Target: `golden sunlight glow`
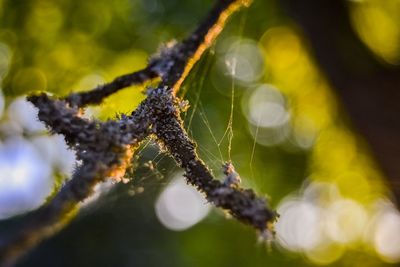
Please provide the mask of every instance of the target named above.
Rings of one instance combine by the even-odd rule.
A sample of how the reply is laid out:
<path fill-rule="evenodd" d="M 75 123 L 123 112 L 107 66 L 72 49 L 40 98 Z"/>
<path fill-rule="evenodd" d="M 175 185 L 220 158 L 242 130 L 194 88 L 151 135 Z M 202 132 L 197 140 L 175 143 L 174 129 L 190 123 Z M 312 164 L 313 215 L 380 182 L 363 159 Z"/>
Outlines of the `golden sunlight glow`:
<path fill-rule="evenodd" d="M 189 59 L 183 72 L 180 78 L 174 86 L 173 91 L 176 94 L 180 87 L 182 83 L 193 67 L 195 63 L 199 60 L 201 56 L 207 48 L 209 48 L 215 39 L 220 33 L 222 31 L 223 27 L 230 15 L 236 11 L 243 6 L 248 6 L 251 2 L 251 0 L 236 0 L 231 3 L 229 7 L 224 10 L 220 15 L 217 21 L 212 28 L 211 27 L 204 38 L 204 42 L 198 47 L 193 56 Z"/>
<path fill-rule="evenodd" d="M 282 98 L 271 97 L 267 98 L 260 95 L 261 89 L 254 89 L 248 98 L 249 106 L 256 107 L 257 102 L 275 99 L 273 103 L 280 103 L 290 114 L 285 131 L 279 132 L 276 136 L 270 135 L 266 139 L 270 141 L 278 138 L 282 139 L 278 144 L 290 141 L 301 149 L 311 149 L 311 165 L 309 181 L 299 194 L 283 199 L 277 210 L 281 216 L 276 227 L 279 245 L 287 249 L 303 253 L 308 259 L 317 264 L 329 264 L 340 259 L 347 250 L 360 249 L 360 243 L 366 251 L 375 250 L 382 259 L 389 262 L 399 262 L 400 256 L 397 234 L 389 242 L 388 233 L 398 233 L 400 217 L 397 213 L 385 213 L 371 231 L 370 223 L 379 213 L 373 206 L 384 195 L 385 189 L 379 172 L 365 148 L 351 130 L 338 120 L 336 100 L 325 78 L 318 70 L 308 53 L 307 48 L 297 33 L 289 27 L 276 27 L 266 31 L 260 40 L 260 45 L 264 51 L 267 72 L 263 81 L 273 85 L 268 87 L 280 91 Z M 254 109 L 252 114 L 244 108 L 244 112 L 251 124 L 258 125 L 257 130 L 250 127 L 250 131 L 260 144 L 271 145 L 263 141 L 263 126 L 277 125 L 280 112 L 267 106 L 268 111 Z M 383 54 L 388 55 L 391 48 L 387 47 Z M 275 114 L 272 121 L 268 119 L 271 113 Z"/>
<path fill-rule="evenodd" d="M 400 6 L 398 1 L 365 0 L 365 1 L 350 4 L 351 16 L 354 27 L 360 37 L 370 49 L 376 53 L 381 58 L 388 63 L 393 64 L 400 64 L 400 26 L 399 22 L 400 12 Z"/>

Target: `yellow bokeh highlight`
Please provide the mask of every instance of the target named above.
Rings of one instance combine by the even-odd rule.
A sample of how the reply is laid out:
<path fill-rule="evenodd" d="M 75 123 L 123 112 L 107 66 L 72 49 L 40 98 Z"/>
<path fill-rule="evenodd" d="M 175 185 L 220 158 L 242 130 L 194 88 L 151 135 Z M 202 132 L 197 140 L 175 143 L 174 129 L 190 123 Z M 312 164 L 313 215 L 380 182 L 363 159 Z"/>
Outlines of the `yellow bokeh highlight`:
<path fill-rule="evenodd" d="M 334 127 L 330 127 L 321 131 L 318 140 L 314 149 L 314 168 L 319 171 L 323 174 L 328 174 L 335 177 L 339 174 L 344 170 L 348 169 L 352 164 L 353 159 L 356 157 L 356 147 L 354 138 L 349 131 L 339 128 Z"/>
<path fill-rule="evenodd" d="M 279 27 L 271 29 L 264 33 L 260 41 L 261 46 L 264 50 L 265 54 L 265 59 L 272 83 L 278 87 L 288 98 L 291 102 L 291 109 L 298 113 L 301 109 L 301 115 L 307 118 L 319 129 L 326 126 L 330 119 L 329 119 L 336 111 L 336 106 L 335 102 L 330 100 L 333 98 L 325 81 L 318 73 L 311 59 L 307 54 L 300 38 L 294 31 L 287 27 Z"/>
<path fill-rule="evenodd" d="M 47 44 L 56 37 L 57 34 L 63 23 L 63 14 L 61 11 L 53 1 L 38 1 L 38 2 L 31 11 L 25 25 L 27 33 L 33 38 L 38 41 L 44 44 Z"/>
<path fill-rule="evenodd" d="M 360 37 L 370 49 L 376 53 L 379 57 L 388 63 L 393 64 L 400 64 L 400 26 L 399 22 L 400 12 L 400 3 L 396 1 L 366 0 L 361 2 L 353 3 L 350 6 L 352 23 Z"/>
<path fill-rule="evenodd" d="M 288 68 L 296 64 L 297 60 L 300 60 L 301 52 L 301 44 L 299 39 L 297 35 L 293 34 L 288 28 L 284 27 L 277 27 L 269 30 L 265 33 L 261 39 L 261 44 L 265 47 L 265 51 L 270 61 L 274 62 L 274 68 L 277 68 L 279 70 L 283 70 Z"/>
<path fill-rule="evenodd" d="M 319 246 L 310 251 L 307 251 L 306 254 L 307 258 L 313 263 L 319 265 L 327 265 L 332 263 L 336 261 L 342 256 L 345 251 L 345 249 L 342 245 L 333 243 L 329 243 L 327 244 L 322 244 Z"/>
<path fill-rule="evenodd" d="M 76 57 L 72 46 L 66 43 L 61 43 L 55 47 L 55 49 L 50 52 L 48 59 L 51 63 L 53 67 L 57 67 L 63 69 L 69 69 L 75 66 L 78 59 Z"/>
<path fill-rule="evenodd" d="M 104 32 L 109 26 L 112 19 L 111 14 L 112 10 L 110 9 L 107 2 L 98 1 L 95 8 L 93 7 L 93 3 L 89 2 L 84 2 L 80 5 L 79 9 L 74 12 L 72 16 L 71 20 L 77 23 L 77 29 L 91 36 L 95 36 L 100 34 Z"/>
<path fill-rule="evenodd" d="M 101 105 L 100 118 L 104 119 L 111 118 L 115 117 L 116 114 L 125 113 L 130 113 L 145 97 L 142 91 L 143 86 L 131 86 L 120 91 L 107 98 Z M 128 73 L 130 73 L 141 68 L 146 65 L 147 59 L 147 53 L 136 50 L 135 51 L 126 53 L 118 56 L 114 61 L 114 62 L 107 70 L 105 76 L 109 81 L 109 77 L 113 78 Z"/>
<path fill-rule="evenodd" d="M 38 49 L 34 55 L 34 64 L 36 65 L 46 73 L 48 82 L 48 90 L 58 94 L 66 94 L 76 89 L 75 86 L 77 80 L 79 81 L 82 77 L 93 73 L 93 67 L 97 65 L 104 55 L 105 51 L 93 40 L 88 36 L 79 32 L 71 32 L 68 38 L 65 36 L 57 41 L 53 47 Z M 90 88 L 81 88 L 78 90 L 87 90 Z"/>
<path fill-rule="evenodd" d="M 105 100 L 101 107 L 100 118 L 104 119 L 113 118 L 118 114 L 124 113 L 125 114 L 130 114 L 145 97 L 145 95 L 141 92 L 141 88 L 137 86 L 131 86 L 120 91 L 114 94 Z"/>
<path fill-rule="evenodd" d="M 309 54 L 308 49 L 298 33 L 290 27 L 281 26 L 267 30 L 260 39 L 260 46 L 263 50 L 265 56 L 266 68 L 265 82 L 273 84 L 287 97 L 288 107 L 292 115 L 292 131 L 300 140 L 299 146 L 301 141 L 314 140 L 311 153 L 310 176 L 311 181 L 333 184 L 338 191 L 337 198 L 320 203 L 326 210 L 333 209 L 330 213 L 336 217 L 323 219 L 336 222 L 325 226 L 327 231 L 342 234 L 342 240 L 331 239 L 313 249 L 304 251 L 305 256 L 315 264 L 326 265 L 338 260 L 348 250 L 359 248 L 359 244 L 363 242 L 364 234 L 363 230 L 366 226 L 371 210 L 371 204 L 381 198 L 386 191 L 381 175 L 373 162 L 365 145 L 350 127 L 339 112 L 340 103 L 338 104 L 333 90 Z M 372 245 L 368 244 L 366 250 L 371 249 Z M 327 240 L 328 236 L 321 239 Z"/>
<path fill-rule="evenodd" d="M 375 170 L 371 160 L 364 160 L 367 152 L 357 139 L 353 132 L 337 122 L 337 113 L 338 105 L 330 87 L 325 78 L 318 70 L 309 54 L 306 47 L 298 34 L 292 29 L 288 27 L 278 27 L 267 30 L 259 41 L 265 53 L 265 59 L 269 72 L 266 78 L 270 82 L 275 85 L 287 96 L 293 116 L 293 127 L 298 130 L 311 132 L 310 127 L 302 129 L 299 125 L 305 121 L 318 133 L 312 156 L 312 172 L 315 179 L 338 183 L 339 188 L 349 196 L 361 199 L 363 194 L 368 196 L 371 192 L 369 184 L 371 178 L 379 180 L 380 176 Z M 349 182 L 344 179 L 349 173 L 353 173 L 354 183 Z M 350 194 L 350 189 L 355 183 L 359 185 L 357 192 Z"/>
<path fill-rule="evenodd" d="M 45 75 L 43 71 L 37 68 L 24 68 L 20 70 L 19 70 L 13 78 L 12 85 L 12 89 L 14 93 L 31 92 L 38 91 L 42 91 L 46 90 L 47 84 L 47 80 Z"/>

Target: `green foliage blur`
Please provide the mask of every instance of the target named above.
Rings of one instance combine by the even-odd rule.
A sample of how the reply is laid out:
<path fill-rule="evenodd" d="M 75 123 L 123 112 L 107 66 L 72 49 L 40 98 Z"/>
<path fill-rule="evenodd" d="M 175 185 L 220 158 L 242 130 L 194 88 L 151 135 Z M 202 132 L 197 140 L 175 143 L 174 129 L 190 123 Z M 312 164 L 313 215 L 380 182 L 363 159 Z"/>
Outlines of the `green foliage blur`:
<path fill-rule="evenodd" d="M 296 266 L 382 266 L 399 261 L 380 252 L 363 232 L 351 239 L 346 239 L 346 233 L 351 233 L 362 227 L 369 229 L 369 221 L 374 218 L 376 202 L 386 198 L 388 191 L 364 145 L 353 132 L 335 99 L 334 93 L 314 62 L 306 41 L 275 0 L 254 0 L 253 6 L 234 16 L 216 43 L 197 65 L 183 86 L 179 96 L 189 100 L 191 107 L 183 116 L 189 133 L 198 144 L 199 154 L 218 177 L 222 177 L 222 164 L 230 159 L 242 177 L 243 185 L 268 198 L 275 209 L 290 200 L 299 201 L 314 184 L 326 188 L 334 187 L 335 195 L 318 190 L 314 206 L 321 210 L 331 208 L 332 201 L 347 201 L 349 207 L 333 219 L 345 237 L 336 239 L 322 230 L 318 246 L 300 247 L 258 241 L 257 233 L 253 229 L 228 218 L 219 210 L 214 209 L 204 220 L 184 231 L 167 230 L 157 219 L 153 206 L 159 195 L 179 170 L 168 156 L 159 152 L 154 144 L 143 145 L 129 185 L 119 185 L 92 206 L 83 209 L 79 216 L 59 234 L 44 242 L 17 266 Z M 180 40 L 194 29 L 210 8 L 212 0 L 85 0 L 0 0 L 0 70 L 1 86 L 7 105 L 16 97 L 39 91 L 46 91 L 58 96 L 66 95 L 73 91 L 87 90 L 121 75 L 143 68 L 149 56 L 163 44 L 173 39 Z M 399 7 L 393 8 L 388 1 L 366 0 L 349 2 L 349 10 L 360 38 L 383 60 L 391 64 L 399 64 Z M 108 99 L 99 107 L 90 107 L 87 112 L 101 119 L 113 118 L 117 113 L 130 113 L 144 97 L 143 88 L 133 87 L 124 90 Z M 355 224 L 351 214 L 362 214 L 363 221 Z M 229 121 L 232 115 L 232 137 L 230 145 Z M 370 23 L 371 16 L 381 23 Z M 312 230 L 308 239 L 315 238 Z M 309 223 L 318 226 L 318 221 Z M 149 161 L 155 169 L 148 167 Z"/>

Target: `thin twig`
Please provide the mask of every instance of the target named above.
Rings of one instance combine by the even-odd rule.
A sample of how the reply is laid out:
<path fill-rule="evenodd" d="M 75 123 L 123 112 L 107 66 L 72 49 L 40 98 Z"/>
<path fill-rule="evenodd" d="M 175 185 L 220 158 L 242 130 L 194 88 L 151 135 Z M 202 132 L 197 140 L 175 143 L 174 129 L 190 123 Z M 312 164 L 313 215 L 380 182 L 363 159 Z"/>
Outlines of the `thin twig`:
<path fill-rule="evenodd" d="M 73 106 L 82 107 L 86 106 L 90 104 L 99 104 L 107 97 L 115 93 L 124 88 L 134 85 L 139 85 L 158 77 L 158 73 L 153 70 L 153 66 L 150 65 L 144 69 L 128 74 L 120 76 L 116 78 L 111 82 L 97 87 L 91 90 L 83 92 L 70 94 L 65 100 Z"/>

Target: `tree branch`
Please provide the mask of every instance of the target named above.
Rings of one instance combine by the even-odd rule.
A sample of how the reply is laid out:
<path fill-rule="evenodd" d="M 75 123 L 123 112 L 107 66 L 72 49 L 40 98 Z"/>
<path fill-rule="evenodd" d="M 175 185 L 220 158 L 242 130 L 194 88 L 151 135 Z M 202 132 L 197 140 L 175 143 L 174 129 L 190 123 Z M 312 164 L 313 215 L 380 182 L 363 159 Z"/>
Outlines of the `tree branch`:
<path fill-rule="evenodd" d="M 139 85 L 145 83 L 145 82 L 158 77 L 158 73 L 153 70 L 154 66 L 150 65 L 144 69 L 128 74 L 120 76 L 116 78 L 111 82 L 97 87 L 91 90 L 83 92 L 70 94 L 65 100 L 73 106 L 82 107 L 86 106 L 90 104 L 99 104 L 107 97 L 115 93 L 124 88 L 134 85 Z"/>
<path fill-rule="evenodd" d="M 157 99 L 163 99 L 162 103 L 154 112 L 154 120 L 153 130 L 156 135 L 177 162 L 185 171 L 185 175 L 188 182 L 206 195 L 207 200 L 216 206 L 225 209 L 235 218 L 254 227 L 262 232 L 267 230 L 268 222 L 272 222 L 276 216 L 276 213 L 270 210 L 265 199 L 257 197 L 251 189 L 243 189 L 239 187 L 239 179 L 232 180 L 229 176 L 234 170 L 228 168 L 225 172 L 226 177 L 225 182 L 221 182 L 215 179 L 210 171 L 196 153 L 195 144 L 188 136 L 183 127 L 183 123 L 179 116 L 175 98 L 169 94 L 168 88 L 154 90 L 151 96 Z"/>
<path fill-rule="evenodd" d="M 129 116 L 124 116 L 121 120 L 102 123 L 95 121 L 89 121 L 78 117 L 77 108 L 68 108 L 66 101 L 53 100 L 44 95 L 28 97 L 30 101 L 39 109 L 39 118 L 49 126 L 53 132 L 63 134 L 69 146 L 76 151 L 77 159 L 82 162 L 69 180 L 48 204 L 42 207 L 30 215 L 19 228 L 18 233 L 12 233 L 0 239 L 0 265 L 5 266 L 10 266 L 25 252 L 36 245 L 40 241 L 52 235 L 63 227 L 79 208 L 79 203 L 92 194 L 94 186 L 110 177 L 117 180 L 122 178 L 133 154 L 132 149 L 149 134 L 149 123 L 147 105 L 142 105 Z"/>
<path fill-rule="evenodd" d="M 178 107 L 179 99 L 175 96 L 190 70 L 221 31 L 228 17 L 242 6 L 248 5 L 250 1 L 240 0 L 218 0 L 206 19 L 189 37 L 179 43 L 170 44 L 157 55 L 150 59 L 149 65 L 141 71 L 119 77 L 112 82 L 87 92 L 72 94 L 63 100 L 53 100 L 44 94 L 27 98 L 39 109 L 39 119 L 45 123 L 52 132 L 64 135 L 68 145 L 76 151 L 80 164 L 72 177 L 48 204 L 37 210 L 20 226 L 18 231 L 0 239 L 0 264 L 10 266 L 25 252 L 32 248 L 40 241 L 54 234 L 65 225 L 71 214 L 77 210 L 80 202 L 92 194 L 93 186 L 111 176 L 118 180 L 123 176 L 132 155 L 132 151 L 146 136 L 156 136 L 178 163 L 186 172 L 187 181 L 205 194 L 207 199 L 216 206 L 227 210 L 232 216 L 262 232 L 270 230 L 268 225 L 275 220 L 276 214 L 268 207 L 265 199 L 257 197 L 252 190 L 241 189 L 238 185 L 239 177 L 230 164 L 226 164 L 224 172 L 227 176 L 224 182 L 217 181 L 196 153 L 194 141 L 190 140 L 184 129 L 179 115 L 180 111 Z M 130 116 L 122 115 L 121 119 L 104 122 L 80 118 L 80 108 L 86 105 L 99 103 L 106 97 L 127 86 L 143 82 L 156 77 L 162 78 L 156 89 L 148 89 L 147 97 Z"/>

